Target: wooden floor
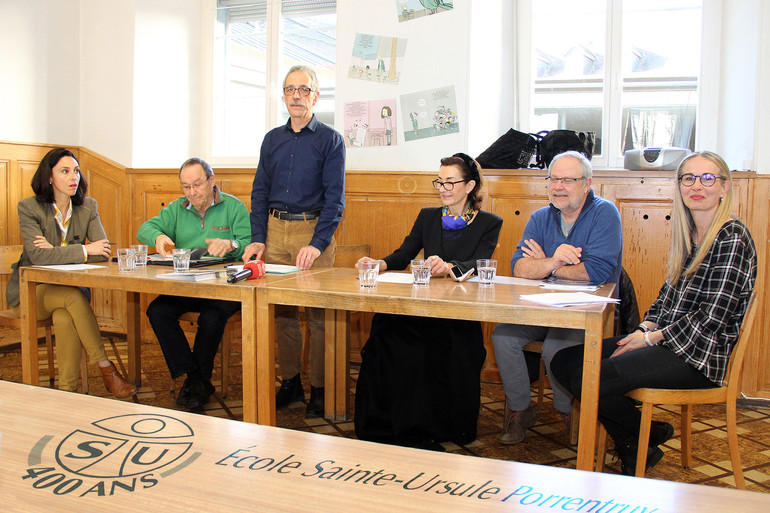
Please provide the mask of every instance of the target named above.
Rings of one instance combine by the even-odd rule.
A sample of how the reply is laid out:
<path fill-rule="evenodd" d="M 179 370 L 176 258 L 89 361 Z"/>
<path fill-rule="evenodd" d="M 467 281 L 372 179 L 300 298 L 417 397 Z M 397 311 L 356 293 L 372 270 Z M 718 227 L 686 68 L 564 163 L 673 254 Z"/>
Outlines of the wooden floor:
<path fill-rule="evenodd" d="M 479 423 L 479 435 L 476 441 L 467 445 L 444 444 L 445 450 L 453 453 L 571 468 L 575 467 L 575 447 L 569 445 L 566 429 L 553 409 L 549 395 L 539 415 L 539 420 L 527 434 L 525 441 L 514 446 L 502 446 L 496 441 L 502 424 L 503 394 L 500 384 L 482 383 L 482 408 Z M 693 454 L 696 464 L 688 471 L 680 467 L 678 415 L 674 407 L 655 408 L 654 419 L 671 422 L 676 428 L 675 437 L 662 447 L 665 453 L 664 459 L 646 475 L 650 478 L 723 487 L 734 487 L 727 448 L 723 409 L 715 405 L 695 408 Z M 744 471 L 749 490 L 770 493 L 770 407 L 748 406 L 738 410 L 739 432 Z M 174 396 L 169 390 L 169 377 L 161 351 L 156 344 L 144 343 L 142 347 L 143 369 L 143 386 L 135 401 L 145 404 L 175 409 Z M 296 403 L 278 412 L 277 425 L 281 427 L 355 439 L 353 421 L 333 423 L 320 419 L 304 419 L 304 404 Z M 202 414 L 240 420 L 242 415 L 241 400 L 241 372 L 237 356 L 230 370 L 230 390 L 227 399 L 215 395 Z M 0 330 L 0 379 L 21 382 L 20 346 L 14 343 L 14 334 Z M 108 397 L 95 366 L 90 366 L 91 395 Z M 40 382 L 48 384 L 47 367 L 44 363 L 44 346 L 40 347 Z M 619 473 L 619 464 L 608 454 L 608 472 Z M 218 384 L 218 364 L 215 368 L 214 385 Z M 125 353 L 125 347 L 118 343 L 119 353 Z M 354 380 L 358 376 L 355 364 L 352 370 Z M 108 355 L 113 359 L 112 350 L 108 348 Z"/>

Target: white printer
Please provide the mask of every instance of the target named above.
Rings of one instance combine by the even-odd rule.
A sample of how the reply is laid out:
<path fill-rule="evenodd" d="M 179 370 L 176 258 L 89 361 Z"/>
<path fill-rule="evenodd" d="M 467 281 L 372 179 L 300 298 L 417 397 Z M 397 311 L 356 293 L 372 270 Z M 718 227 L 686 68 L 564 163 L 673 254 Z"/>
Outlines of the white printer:
<path fill-rule="evenodd" d="M 666 147 L 644 147 L 646 148 L 627 150 L 624 154 L 624 168 L 631 170 L 676 170 L 683 159 L 692 152 L 688 149 L 684 148 Z"/>

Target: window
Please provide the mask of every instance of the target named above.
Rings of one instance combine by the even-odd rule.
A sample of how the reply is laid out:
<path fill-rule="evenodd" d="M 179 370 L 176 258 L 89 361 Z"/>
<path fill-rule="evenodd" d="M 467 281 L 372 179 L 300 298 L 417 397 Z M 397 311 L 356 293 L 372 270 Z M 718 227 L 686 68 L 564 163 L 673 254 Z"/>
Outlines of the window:
<path fill-rule="evenodd" d="M 526 21 L 531 24 L 520 42 L 519 59 L 524 73 L 520 73 L 520 125 L 529 132 L 562 128 L 595 132 L 597 141 L 593 163 L 597 166 L 622 167 L 624 150 L 649 146 L 674 146 L 695 149 L 701 74 L 701 39 L 703 12 L 701 0 L 587 0 L 580 2 L 565 0 L 525 1 L 519 3 L 519 29 Z"/>
<path fill-rule="evenodd" d="M 281 90 L 282 81 L 289 68 L 296 64 L 305 64 L 315 68 L 321 87 L 321 95 L 314 111 L 319 120 L 334 127 L 335 66 L 336 58 L 336 1 L 320 0 L 217 0 L 214 58 L 212 157 L 257 157 L 265 133 L 288 119 Z"/>

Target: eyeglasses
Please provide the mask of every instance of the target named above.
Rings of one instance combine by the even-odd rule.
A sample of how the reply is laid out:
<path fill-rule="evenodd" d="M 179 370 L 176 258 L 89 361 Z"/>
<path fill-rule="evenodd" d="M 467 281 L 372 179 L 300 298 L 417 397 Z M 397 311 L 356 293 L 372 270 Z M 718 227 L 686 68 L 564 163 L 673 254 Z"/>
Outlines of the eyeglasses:
<path fill-rule="evenodd" d="M 184 185 L 184 183 L 181 187 L 185 194 L 189 194 L 190 192 L 199 190 L 205 186 L 208 182 L 208 179 L 194 183 L 190 185 Z"/>
<path fill-rule="evenodd" d="M 701 175 L 695 175 L 687 173 L 689 174 L 684 174 L 679 177 L 679 181 L 682 185 L 686 187 L 692 187 L 695 183 L 696 179 L 699 179 L 702 186 L 705 187 L 710 187 L 715 184 L 717 179 L 725 179 L 721 177 L 710 173 L 705 173 Z"/>
<path fill-rule="evenodd" d="M 292 86 L 288 86 L 283 88 L 284 96 L 293 96 L 296 91 L 300 91 L 299 92 L 301 96 L 306 97 L 313 91 L 311 88 L 305 86 L 297 87 Z"/>
<path fill-rule="evenodd" d="M 442 181 L 438 179 L 432 181 L 434 189 L 439 190 L 443 187 L 445 191 L 453 191 L 455 184 L 459 183 L 468 182 L 468 180 L 460 180 L 451 182 L 449 181 Z"/>
<path fill-rule="evenodd" d="M 575 178 L 567 177 L 569 178 L 561 178 L 553 177 L 549 175 L 545 178 L 549 181 L 550 185 L 556 185 L 559 181 L 565 186 L 570 186 L 574 185 L 577 181 L 586 179 L 585 177 Z"/>

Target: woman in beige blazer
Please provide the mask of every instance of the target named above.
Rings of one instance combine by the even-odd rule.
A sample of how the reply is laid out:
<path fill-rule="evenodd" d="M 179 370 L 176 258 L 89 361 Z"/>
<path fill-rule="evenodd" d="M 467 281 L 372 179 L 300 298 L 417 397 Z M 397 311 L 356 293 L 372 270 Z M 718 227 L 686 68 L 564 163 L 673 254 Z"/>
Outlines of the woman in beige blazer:
<path fill-rule="evenodd" d="M 96 200 L 86 197 L 87 183 L 80 173 L 79 165 L 73 153 L 65 148 L 57 148 L 47 153 L 40 163 L 31 183 L 35 196 L 22 199 L 17 206 L 23 249 L 19 262 L 14 264 L 6 295 L 8 304 L 19 314 L 19 267 L 35 265 L 73 264 L 108 260 L 111 250 L 98 214 Z M 130 397 L 136 393 L 136 387 L 127 382 L 107 358 L 98 323 L 90 306 L 90 291 L 84 288 L 43 284 L 36 287 L 38 320 L 53 317 L 60 390 L 76 391 L 81 345 L 85 348 L 90 361 L 98 363 L 106 387 L 117 398 Z"/>

